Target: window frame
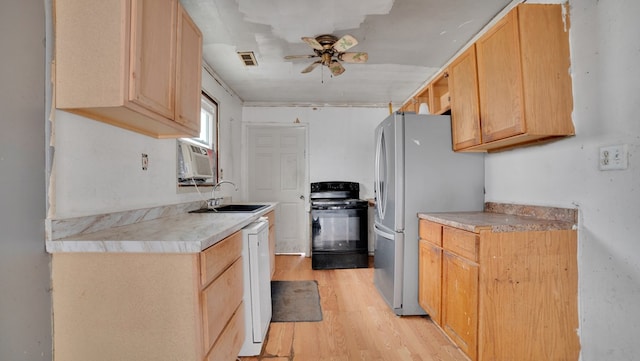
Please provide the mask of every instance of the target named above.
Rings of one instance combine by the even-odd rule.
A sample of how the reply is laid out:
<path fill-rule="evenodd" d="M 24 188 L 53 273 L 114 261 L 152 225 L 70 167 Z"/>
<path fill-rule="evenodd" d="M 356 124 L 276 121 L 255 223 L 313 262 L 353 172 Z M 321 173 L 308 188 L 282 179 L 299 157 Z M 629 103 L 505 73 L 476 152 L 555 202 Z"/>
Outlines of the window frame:
<path fill-rule="evenodd" d="M 210 130 L 210 133 L 208 137 L 204 138 L 200 136 L 191 138 L 180 138 L 183 140 L 205 148 L 210 150 L 213 152 L 211 160 L 213 161 L 213 175 L 212 180 L 213 184 L 203 184 L 202 186 L 212 185 L 217 183 L 219 179 L 219 159 L 218 155 L 219 151 L 219 103 L 211 96 L 204 91 L 201 92 L 201 109 L 200 113 L 201 129 L 200 135 L 202 135 L 203 127 Z M 210 121 L 206 123 L 204 119 L 205 112 L 209 115 L 211 115 Z"/>

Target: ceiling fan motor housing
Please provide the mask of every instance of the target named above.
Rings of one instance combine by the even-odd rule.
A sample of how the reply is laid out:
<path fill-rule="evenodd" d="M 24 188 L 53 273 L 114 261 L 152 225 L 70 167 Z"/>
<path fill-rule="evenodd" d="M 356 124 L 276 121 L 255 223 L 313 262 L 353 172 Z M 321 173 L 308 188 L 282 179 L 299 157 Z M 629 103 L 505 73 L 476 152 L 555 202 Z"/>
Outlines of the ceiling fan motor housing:
<path fill-rule="evenodd" d="M 324 35 L 320 35 L 316 37 L 316 40 L 326 49 L 331 48 L 331 46 L 339 39 L 335 36 L 330 34 L 326 34 Z"/>

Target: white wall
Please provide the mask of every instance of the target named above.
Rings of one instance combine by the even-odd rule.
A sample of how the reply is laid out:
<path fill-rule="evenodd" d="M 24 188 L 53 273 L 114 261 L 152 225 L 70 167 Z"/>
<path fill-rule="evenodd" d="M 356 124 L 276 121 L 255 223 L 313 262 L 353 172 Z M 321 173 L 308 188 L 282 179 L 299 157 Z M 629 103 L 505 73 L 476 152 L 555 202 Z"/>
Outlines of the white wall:
<path fill-rule="evenodd" d="M 640 359 L 640 307 L 640 183 L 640 28 L 637 24 L 637 16 L 640 12 L 640 2 L 633 0 L 570 0 L 571 28 L 570 34 L 574 101 L 573 117 L 577 136 L 547 145 L 492 154 L 486 157 L 486 201 L 520 203 L 579 208 L 579 289 L 580 329 L 583 361 L 619 361 Z M 629 169 L 621 171 L 598 171 L 598 147 L 615 144 L 629 144 Z"/>
<path fill-rule="evenodd" d="M 45 72 L 45 3 L 41 0 L 25 0 L 21 1 L 3 1 L 0 6 L 0 110 L 0 242 L 0 360 L 23 361 L 52 360 L 50 277 L 49 257 L 44 248 L 45 190 L 45 93 L 47 78 Z"/>
<path fill-rule="evenodd" d="M 323 107 L 244 107 L 243 122 L 248 123 L 286 123 L 291 124 L 297 119 L 302 123 L 309 124 L 309 149 L 310 181 L 351 181 L 360 183 L 360 198 L 373 198 L 374 129 L 388 114 L 388 108 Z"/>
<path fill-rule="evenodd" d="M 176 141 L 172 139 L 156 139 L 56 109 L 54 124 L 54 142 L 53 173 L 50 191 L 51 205 L 49 213 L 50 218 L 65 218 L 149 207 L 197 200 L 201 197 L 191 189 L 178 189 L 176 185 Z M 207 72 L 203 70 L 203 87 L 219 104 L 220 165 L 225 179 L 240 179 L 239 165 L 234 165 L 235 159 L 240 153 L 240 120 L 242 116 L 242 103 L 240 99 L 213 79 Z M 149 154 L 149 166 L 147 172 L 141 169 L 141 153 Z M 220 195 L 238 197 L 231 187 L 222 187 Z"/>

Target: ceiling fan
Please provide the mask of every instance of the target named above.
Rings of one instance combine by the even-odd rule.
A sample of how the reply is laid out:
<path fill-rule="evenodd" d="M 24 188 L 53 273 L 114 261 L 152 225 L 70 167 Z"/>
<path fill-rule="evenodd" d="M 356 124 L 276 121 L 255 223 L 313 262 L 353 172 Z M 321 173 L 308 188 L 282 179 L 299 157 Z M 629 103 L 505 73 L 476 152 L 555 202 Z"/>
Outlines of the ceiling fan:
<path fill-rule="evenodd" d="M 315 54 L 311 55 L 293 55 L 285 56 L 286 60 L 295 59 L 305 59 L 320 58 L 301 71 L 304 73 L 309 73 L 319 65 L 327 66 L 333 75 L 337 76 L 343 73 L 345 69 L 340 62 L 341 61 L 348 63 L 366 63 L 369 55 L 365 52 L 344 52 L 358 44 L 357 40 L 351 35 L 346 35 L 338 39 L 336 36 L 328 34 L 315 37 L 302 37 L 301 39 L 311 47 L 312 47 Z"/>

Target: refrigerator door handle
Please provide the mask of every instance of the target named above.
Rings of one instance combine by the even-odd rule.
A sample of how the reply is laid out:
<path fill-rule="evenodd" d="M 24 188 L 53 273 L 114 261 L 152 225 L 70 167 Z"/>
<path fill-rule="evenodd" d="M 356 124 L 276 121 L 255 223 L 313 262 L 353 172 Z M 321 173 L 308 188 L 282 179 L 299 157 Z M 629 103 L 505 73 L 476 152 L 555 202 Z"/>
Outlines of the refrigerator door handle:
<path fill-rule="evenodd" d="M 374 232 L 379 235 L 387 239 L 391 239 L 392 241 L 395 237 L 395 234 L 387 232 L 381 229 L 378 225 L 374 224 Z"/>
<path fill-rule="evenodd" d="M 384 127 L 380 127 L 376 135 L 376 142 L 374 172 L 374 192 L 376 195 L 376 205 L 375 209 L 379 219 L 384 219 L 385 215 L 387 199 L 387 189 L 380 186 L 387 183 L 386 176 L 387 178 L 386 172 L 388 171 L 386 166 L 386 154 L 382 153 L 387 151 L 384 144 Z M 383 161 L 385 164 L 381 164 Z"/>

